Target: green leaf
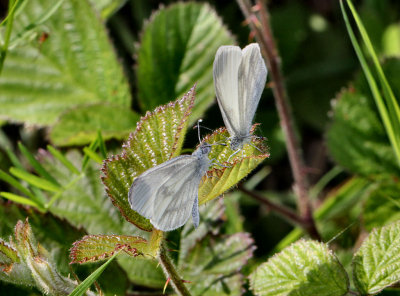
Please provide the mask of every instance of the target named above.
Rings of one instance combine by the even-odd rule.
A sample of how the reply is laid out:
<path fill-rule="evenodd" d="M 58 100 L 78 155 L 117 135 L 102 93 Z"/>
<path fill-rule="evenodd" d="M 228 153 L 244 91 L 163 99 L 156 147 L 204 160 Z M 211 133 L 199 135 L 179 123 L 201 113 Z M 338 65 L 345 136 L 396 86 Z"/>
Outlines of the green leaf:
<path fill-rule="evenodd" d="M 353 272 L 354 282 L 358 290 L 364 295 L 373 295 L 378 293 L 384 289 L 400 281 L 400 221 L 396 222 L 384 227 L 374 229 L 363 243 L 353 258 Z"/>
<path fill-rule="evenodd" d="M 0 103 L 2 107 L 0 111 L 0 118 L 42 126 L 52 126 L 61 114 L 73 107 L 102 103 L 109 103 L 129 108 L 131 99 L 128 85 L 106 33 L 104 25 L 97 17 L 90 4 L 85 0 L 65 0 L 49 19 L 43 24 L 48 32 L 49 36 L 41 45 L 35 40 L 28 44 L 10 50 L 0 80 Z M 53 0 L 30 0 L 15 20 L 14 31 L 21 32 L 27 27 L 35 23 L 37 19 L 47 13 L 54 4 Z"/>
<path fill-rule="evenodd" d="M 84 294 L 103 272 L 106 268 L 113 260 L 118 254 L 120 252 L 117 252 L 111 257 L 102 265 L 94 272 L 81 283 L 68 295 L 70 296 L 80 296 Z"/>
<path fill-rule="evenodd" d="M 270 156 L 261 138 L 252 137 L 251 144 L 245 145 L 243 149 L 234 155 L 231 159 L 229 163 L 227 162 L 231 155 L 236 152 L 230 149 L 229 145 L 225 146 L 219 145 L 214 145 L 209 155 L 209 159 L 214 159 L 225 166 L 221 169 L 217 169 L 218 164 L 203 177 L 203 181 L 199 188 L 199 203 L 200 205 L 209 201 L 219 196 L 228 190 L 249 174 L 253 170 L 265 159 Z M 220 128 L 204 138 L 203 140 L 209 144 L 220 143 L 230 137 L 225 128 Z M 250 133 L 253 133 L 255 125 Z"/>
<path fill-rule="evenodd" d="M 8 192 L 0 192 L 0 196 L 1 196 L 7 199 L 15 202 L 20 204 L 32 206 L 42 211 L 44 211 L 43 206 L 34 200 L 21 196 Z"/>
<path fill-rule="evenodd" d="M 124 220 L 108 198 L 100 181 L 100 173 L 99 166 L 90 160 L 84 174 L 82 172 L 79 176 L 71 175 L 70 170 L 64 166 L 57 160 L 51 157 L 43 157 L 42 164 L 63 186 L 56 199 L 48 210 L 57 216 L 68 220 L 69 222 L 77 227 L 84 227 L 90 235 L 100 233 L 104 234 L 125 233 L 141 233 L 134 226 Z M 65 155 L 69 161 L 77 167 L 81 167 L 82 157 L 78 151 L 71 150 Z"/>
<path fill-rule="evenodd" d="M 301 240 L 286 248 L 281 252 L 277 254 L 261 265 L 250 275 L 251 287 L 255 294 L 260 295 L 278 296 L 291 295 L 300 295 L 339 296 L 345 295 L 348 290 L 349 282 L 348 277 L 344 269 L 335 256 L 328 248 L 325 244 L 313 241 Z"/>
<path fill-rule="evenodd" d="M 20 178 L 21 179 L 38 188 L 48 191 L 53 192 L 57 192 L 61 190 L 61 187 L 47 180 L 29 173 L 24 170 L 19 169 L 17 168 L 11 167 L 10 169 L 10 173 L 16 177 Z"/>
<path fill-rule="evenodd" d="M 14 246 L 18 253 L 18 255 L 21 259 L 21 262 L 12 264 L 9 269 L 0 271 L 0 279 L 2 279 L 16 284 L 28 286 L 34 285 L 44 293 L 54 295 L 67 295 L 72 292 L 72 291 L 77 284 L 70 279 L 62 276 L 57 270 L 49 252 L 36 242 L 36 239 L 28 222 L 18 221 L 15 227 L 15 245 L 13 240 L 9 243 Z"/>
<path fill-rule="evenodd" d="M 76 175 L 79 175 L 80 173 L 78 169 L 63 155 L 60 151 L 49 145 L 47 146 L 47 150 L 67 168 L 73 173 Z"/>
<path fill-rule="evenodd" d="M 212 67 L 215 54 L 220 45 L 234 44 L 234 40 L 214 11 L 210 8 L 208 4 L 191 2 L 174 4 L 166 8 L 159 9 L 150 19 L 143 31 L 138 56 L 137 78 L 138 80 L 139 102 L 144 110 L 151 110 L 157 106 L 165 103 L 174 98 L 181 97 L 196 81 L 196 103 L 191 120 L 192 123 L 203 114 L 206 109 L 214 100 L 215 96 L 213 82 Z"/>
<path fill-rule="evenodd" d="M 400 188 L 399 184 L 390 182 L 383 182 L 380 184 L 376 185 L 374 189 L 370 191 L 368 198 L 364 204 L 363 219 L 364 225 L 367 230 L 370 231 L 375 227 L 381 227 L 390 223 L 396 221 L 400 219 L 400 199 L 399 192 Z"/>
<path fill-rule="evenodd" d="M 380 84 L 379 86 L 377 82 L 373 76 L 365 57 L 352 30 L 346 11 L 342 2 L 340 2 L 342 12 L 350 38 L 367 80 L 374 99 L 391 145 L 396 156 L 397 160 L 397 164 L 400 164 L 400 138 L 398 132 L 400 129 L 400 107 L 387 80 L 379 61 L 367 32 L 351 1 L 347 0 L 347 4 L 354 19 L 363 41 L 368 53 L 372 59 L 374 67 L 376 71 L 376 75 Z M 382 88 L 382 96 L 380 92 L 379 87 Z"/>
<path fill-rule="evenodd" d="M 0 170 L 0 179 L 8 183 L 9 184 L 13 187 L 19 190 L 20 192 L 33 199 L 35 199 L 34 196 L 30 190 L 26 188 L 18 181 L 8 174 Z"/>
<path fill-rule="evenodd" d="M 124 139 L 134 128 L 140 117 L 137 113 L 132 112 L 129 108 L 117 105 L 103 104 L 97 104 L 95 105 L 85 106 L 72 109 L 61 115 L 59 119 L 52 129 L 50 135 L 50 139 L 56 146 L 67 146 L 88 144 L 98 136 L 97 131 L 100 129 L 105 140 L 113 138 L 120 140 Z"/>
<path fill-rule="evenodd" d="M 21 152 L 27 159 L 32 166 L 38 174 L 50 182 L 57 186 L 59 186 L 58 182 L 45 170 L 39 162 L 29 151 L 23 144 L 19 142 L 18 146 Z"/>
<path fill-rule="evenodd" d="M 72 260 L 71 263 L 78 263 L 95 262 L 100 260 L 104 260 L 112 256 L 116 252 L 122 250 L 127 254 L 134 257 L 146 255 L 148 245 L 147 241 L 140 237 L 121 235 L 89 235 L 74 243 L 71 252 L 70 256 Z"/>
<path fill-rule="evenodd" d="M 183 273 L 184 279 L 192 283 L 187 286 L 193 295 L 205 295 L 209 296 L 214 295 L 242 295 L 243 289 L 243 278 L 240 272 L 241 268 L 246 264 L 248 259 L 251 258 L 254 250 L 253 241 L 247 233 L 238 233 L 233 235 L 214 238 L 212 236 L 208 236 L 199 242 L 183 257 L 179 261 L 179 268 Z"/>
<path fill-rule="evenodd" d="M 20 258 L 18 256 L 17 250 L 15 249 L 9 244 L 1 239 L 0 240 L 0 265 L 14 263 L 16 262 L 17 264 L 20 260 Z"/>
<path fill-rule="evenodd" d="M 331 154 L 338 163 L 351 171 L 365 176 L 378 175 L 395 175 L 400 176 L 400 171 L 396 162 L 396 158 L 386 136 L 378 115 L 370 98 L 353 89 L 343 91 L 335 102 L 334 107 L 333 123 L 327 133 L 327 144 Z"/>
<path fill-rule="evenodd" d="M 127 220 L 143 230 L 152 231 L 152 226 L 149 221 L 132 210 L 128 202 L 128 195 L 129 189 L 134 179 L 149 168 L 166 161 L 172 157 L 179 155 L 187 128 L 187 121 L 193 107 L 194 101 L 194 88 L 192 88 L 183 98 L 157 108 L 152 112 L 147 112 L 138 124 L 134 133 L 132 133 L 127 142 L 124 144 L 122 154 L 109 158 L 104 162 L 102 170 L 104 175 L 102 180 L 107 192 L 113 203 Z"/>

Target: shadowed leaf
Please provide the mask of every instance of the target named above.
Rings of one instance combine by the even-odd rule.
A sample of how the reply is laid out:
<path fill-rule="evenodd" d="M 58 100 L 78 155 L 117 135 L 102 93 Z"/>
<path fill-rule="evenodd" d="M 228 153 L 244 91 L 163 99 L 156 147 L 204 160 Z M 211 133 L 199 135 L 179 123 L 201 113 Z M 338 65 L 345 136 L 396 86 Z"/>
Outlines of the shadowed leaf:
<path fill-rule="evenodd" d="M 212 8 L 207 3 L 176 3 L 166 8 L 162 8 L 154 13 L 145 27 L 141 37 L 141 42 L 138 54 L 138 64 L 137 71 L 139 100 L 144 110 L 150 110 L 166 102 L 172 98 L 180 97 L 190 88 L 193 82 L 197 82 L 197 95 L 196 104 L 190 122 L 193 122 L 203 114 L 206 109 L 214 100 L 215 96 L 213 82 L 212 67 L 215 54 L 219 46 L 233 44 L 234 40 Z"/>

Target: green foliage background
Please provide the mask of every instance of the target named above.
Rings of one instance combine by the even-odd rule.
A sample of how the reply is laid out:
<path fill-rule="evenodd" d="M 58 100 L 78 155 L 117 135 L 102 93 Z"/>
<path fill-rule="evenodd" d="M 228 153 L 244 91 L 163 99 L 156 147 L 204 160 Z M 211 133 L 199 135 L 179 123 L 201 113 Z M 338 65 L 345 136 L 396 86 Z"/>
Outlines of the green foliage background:
<path fill-rule="evenodd" d="M 24 278 L 0 278 L 0 295 L 39 295 L 46 290 L 29 274 L 30 253 L 43 258 L 46 272 L 58 278 L 50 293 L 65 284 L 66 295 L 78 284 L 68 279 L 69 249 L 77 240 L 96 257 L 108 258 L 114 255 L 115 235 L 127 235 L 131 246 L 139 246 L 136 236 L 151 242 L 151 224 L 131 211 L 124 197 L 135 175 L 144 171 L 128 162 L 136 158 L 148 161 L 146 168 L 193 149 L 198 143 L 197 133 L 190 128 L 201 116 L 204 125 L 214 131 L 224 124 L 216 103 L 212 75 L 212 64 L 216 50 L 221 45 L 236 44 L 242 47 L 254 41 L 235 0 L 197 2 L 114 0 L 65 0 L 57 1 L 21 0 L 16 11 L 7 54 L 0 77 L 0 238 L 0 267 L 15 261 Z M 292 188 L 293 179 L 287 157 L 284 139 L 269 83 L 264 91 L 256 115 L 256 134 L 267 138 L 269 157 L 260 165 L 266 154 L 248 147 L 244 155 L 257 155 L 238 162 L 231 168 L 218 171 L 200 187 L 201 225 L 194 231 L 190 223 L 181 229 L 168 234 L 169 248 L 180 251 L 171 255 L 194 295 L 240 295 L 244 292 L 265 295 L 289 295 L 292 290 L 306 294 L 319 285 L 331 287 L 332 295 L 344 295 L 349 288 L 367 294 L 395 295 L 397 288 L 381 290 L 399 281 L 399 270 L 392 268 L 390 257 L 397 258 L 399 207 L 399 165 L 374 100 L 349 40 L 338 1 L 288 1 L 270 1 L 271 23 L 279 50 L 293 113 L 309 170 L 314 216 L 324 244 L 302 240 L 284 249 L 305 235 L 302 231 L 239 190 L 229 191 L 222 200 L 216 197 L 243 178 L 242 186 L 289 208 L 295 208 L 296 201 Z M 398 1 L 382 0 L 362 0 L 356 6 L 379 58 L 396 98 L 400 97 L 400 5 Z M 133 258 L 124 253 L 108 266 L 97 281 L 106 295 L 124 295 L 126 291 L 161 293 L 166 280 L 153 255 L 151 248 L 142 247 L 140 256 Z M 93 272 L 100 263 L 72 266 L 73 272 L 83 279 Z M 196 82 L 196 100 L 175 107 L 167 104 L 186 95 Z M 208 132 L 201 130 L 209 142 L 216 142 L 227 136 L 226 131 Z M 377 274 L 395 270 L 391 278 L 368 273 L 370 260 L 382 261 L 382 265 L 374 266 Z M 155 140 L 148 135 L 170 120 L 181 124 L 170 126 Z M 101 250 L 81 239 L 86 235 L 95 240 L 97 234 L 105 242 Z M 227 147 L 213 148 L 212 157 L 226 162 Z M 294 280 L 287 275 L 297 273 L 296 264 L 310 265 L 309 273 L 298 273 Z M 280 279 L 281 273 L 286 275 L 280 291 L 269 284 Z M 142 116 L 143 130 L 128 140 Z M 0 45 L 4 44 L 6 22 L 0 26 Z M 377 253 L 372 252 L 381 240 L 385 240 L 391 248 L 381 247 Z M 7 15 L 7 6 L 0 1 L 0 19 Z M 291 256 L 300 259 L 287 265 L 281 263 Z M 150 142 L 147 153 L 137 143 Z M 373 231 L 359 250 L 360 240 Z M 157 147 L 165 139 L 171 142 Z M 22 224 L 26 217 L 31 225 Z M 35 248 L 38 241 L 44 248 Z"/>

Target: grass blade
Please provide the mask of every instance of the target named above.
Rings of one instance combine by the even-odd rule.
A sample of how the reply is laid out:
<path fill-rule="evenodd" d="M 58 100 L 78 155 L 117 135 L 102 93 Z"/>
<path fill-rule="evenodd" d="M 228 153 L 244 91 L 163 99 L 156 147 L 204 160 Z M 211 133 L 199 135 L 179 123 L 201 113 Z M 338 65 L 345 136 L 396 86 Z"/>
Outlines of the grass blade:
<path fill-rule="evenodd" d="M 84 148 L 84 152 L 87 147 L 89 150 L 94 151 L 98 148 L 98 139 L 96 138 L 89 146 Z M 85 170 L 86 167 L 90 158 L 89 159 L 89 155 L 85 153 L 85 155 L 82 162 L 82 171 Z"/>
<path fill-rule="evenodd" d="M 10 167 L 10 173 L 16 177 L 17 177 L 23 180 L 36 187 L 47 191 L 54 192 L 58 192 L 61 188 L 61 187 L 54 184 L 45 179 L 29 173 L 24 170 L 12 167 L 11 169 Z"/>
<path fill-rule="evenodd" d="M 31 199 L 8 192 L 0 192 L 0 196 L 1 196 L 7 199 L 20 204 L 31 206 L 36 208 L 42 212 L 44 212 L 44 210 L 42 206 L 33 200 Z"/>
<path fill-rule="evenodd" d="M 101 157 L 92 150 L 90 148 L 86 147 L 85 146 L 83 150 L 85 154 L 96 162 L 100 164 L 102 164 L 102 160 L 103 161 Z"/>
<path fill-rule="evenodd" d="M 13 178 L 13 177 L 1 170 L 0 171 L 0 179 L 9 184 L 13 187 L 20 191 L 22 193 L 29 197 L 34 199 L 34 195 L 30 192 L 30 190 L 26 188 L 17 180 Z"/>
<path fill-rule="evenodd" d="M 26 147 L 20 142 L 19 141 L 18 146 L 21 152 L 27 159 L 32 166 L 40 176 L 47 180 L 55 185 L 60 186 L 60 185 L 45 169 Z"/>
<path fill-rule="evenodd" d="M 67 168 L 73 173 L 77 175 L 80 175 L 80 171 L 58 150 L 53 147 L 49 145 L 48 144 L 47 149 L 56 159 L 57 159 Z"/>
<path fill-rule="evenodd" d="M 120 252 L 116 252 L 113 256 L 109 258 L 106 262 L 97 269 L 81 283 L 79 284 L 69 296 L 79 296 L 83 295 L 96 280 L 111 262 L 119 253 Z"/>
<path fill-rule="evenodd" d="M 107 153 L 105 145 L 105 143 L 102 137 L 101 132 L 99 129 L 98 131 L 97 134 L 98 132 L 97 138 L 98 136 L 99 149 L 102 155 L 103 159 L 107 158 Z"/>
<path fill-rule="evenodd" d="M 366 42 L 367 48 L 371 51 L 370 54 L 375 56 L 375 66 L 379 65 L 380 73 L 377 68 L 382 83 L 382 80 L 386 81 L 383 87 L 385 95 L 391 93 L 391 97 L 386 100 L 388 104 L 389 110 L 387 108 L 381 95 L 377 84 L 373 76 L 359 44 L 352 29 L 345 9 L 342 1 L 340 1 L 341 9 L 348 33 L 367 80 L 380 114 L 389 139 L 399 164 L 400 164 L 400 142 L 399 135 L 396 135 L 396 130 L 400 130 L 399 118 L 394 118 L 398 112 L 398 104 L 391 99 L 395 99 L 389 85 L 388 85 L 385 77 L 377 59 L 371 43 L 365 30 L 350 0 L 346 0 L 356 21 L 358 28 L 363 36 L 364 42 Z"/>

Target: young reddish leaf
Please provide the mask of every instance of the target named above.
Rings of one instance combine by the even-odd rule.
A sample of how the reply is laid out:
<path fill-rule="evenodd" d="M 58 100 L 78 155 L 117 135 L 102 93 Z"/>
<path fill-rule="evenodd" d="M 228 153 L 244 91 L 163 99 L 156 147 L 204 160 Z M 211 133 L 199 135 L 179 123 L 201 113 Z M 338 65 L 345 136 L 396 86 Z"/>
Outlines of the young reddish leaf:
<path fill-rule="evenodd" d="M 94 262 L 106 259 L 114 255 L 118 251 L 122 250 L 127 254 L 134 257 L 139 256 L 146 256 L 147 255 L 148 244 L 146 240 L 140 237 L 120 235 L 87 235 L 80 240 L 75 242 L 71 250 L 70 256 L 72 260 L 71 263 L 79 263 Z"/>
<path fill-rule="evenodd" d="M 188 123 L 188 118 L 194 105 L 195 91 L 193 87 L 184 97 L 168 104 L 157 108 L 152 112 L 147 112 L 137 125 L 135 132 L 131 134 L 128 140 L 123 146 L 123 150 L 121 154 L 108 158 L 103 164 L 102 171 L 104 175 L 102 180 L 113 203 L 121 212 L 125 219 L 142 229 L 148 231 L 152 231 L 152 226 L 148 220 L 132 210 L 128 202 L 128 191 L 134 179 L 143 172 L 152 167 L 179 155 L 181 150 Z"/>

